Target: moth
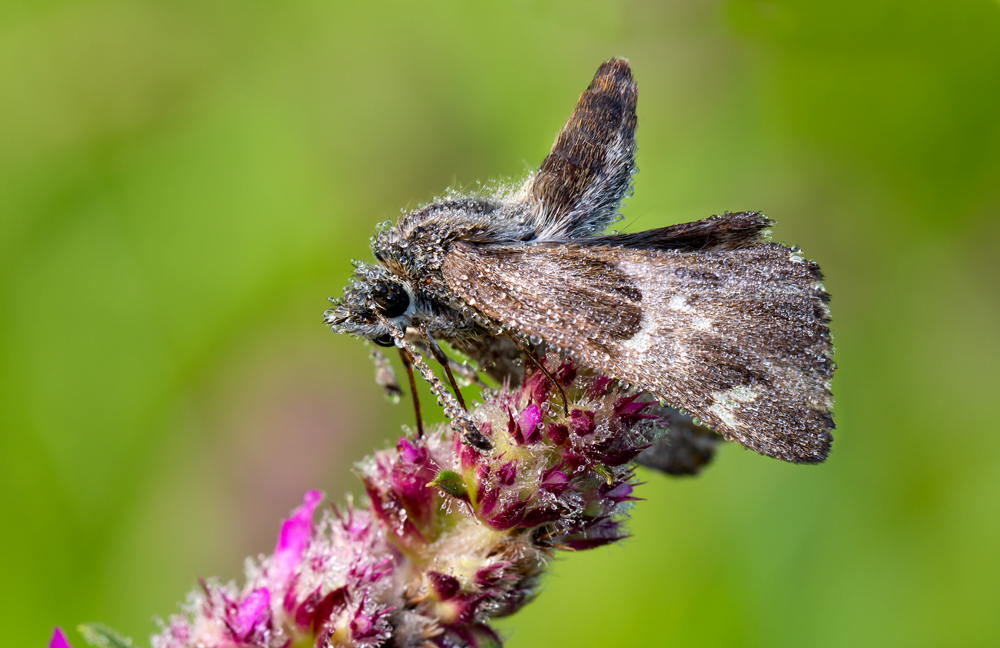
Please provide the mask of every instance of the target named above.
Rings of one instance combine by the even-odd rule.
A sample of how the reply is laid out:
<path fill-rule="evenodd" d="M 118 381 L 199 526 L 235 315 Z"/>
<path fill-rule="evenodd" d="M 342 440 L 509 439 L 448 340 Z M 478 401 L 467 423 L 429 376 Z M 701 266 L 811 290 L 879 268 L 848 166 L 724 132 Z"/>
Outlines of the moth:
<path fill-rule="evenodd" d="M 388 346 L 416 339 L 449 369 L 437 342 L 443 339 L 478 363 L 490 375 L 502 379 L 512 376 L 525 340 L 546 346 L 686 412 L 724 437 L 759 453 L 794 463 L 820 463 L 829 455 L 833 428 L 830 382 L 834 371 L 827 296 L 818 265 L 804 257 L 799 249 L 769 241 L 772 222 L 759 212 L 728 213 L 693 222 L 633 233 L 602 233 L 616 219 L 623 196 L 629 195 L 634 169 L 637 90 L 628 61 L 615 57 L 600 66 L 539 168 L 519 186 L 470 197 L 450 196 L 403 215 L 395 225 L 383 224 L 371 241 L 376 264 L 356 262 L 353 279 L 323 318 L 334 329 Z"/>

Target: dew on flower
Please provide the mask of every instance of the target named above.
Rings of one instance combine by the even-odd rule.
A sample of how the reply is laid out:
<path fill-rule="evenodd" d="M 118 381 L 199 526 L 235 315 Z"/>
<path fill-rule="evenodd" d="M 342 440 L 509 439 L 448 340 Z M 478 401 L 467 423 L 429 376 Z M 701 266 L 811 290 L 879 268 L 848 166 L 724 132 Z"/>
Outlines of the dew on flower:
<path fill-rule="evenodd" d="M 313 490 L 280 526 L 273 555 L 247 561 L 244 585 L 205 580 L 190 595 L 180 614 L 170 617 L 151 640 L 152 648 L 211 648 L 236 645 L 269 648 L 306 645 L 373 647 L 383 645 L 498 646 L 502 643 L 489 624 L 492 619 L 511 614 L 534 598 L 553 550 L 579 551 L 616 542 L 626 535 L 623 524 L 634 498 L 633 460 L 658 440 L 667 428 L 684 432 L 676 438 L 681 459 L 698 458 L 703 466 L 711 438 L 686 419 L 566 359 L 551 354 L 544 361 L 565 390 L 571 408 L 567 416 L 549 379 L 540 373 L 525 376 L 520 387 L 483 392 L 483 401 L 468 414 L 494 446 L 488 452 L 472 449 L 446 424 L 429 428 L 422 438 L 404 437 L 388 449 L 377 451 L 356 465 L 369 504 L 319 507 L 323 495 Z M 50 642 L 51 648 L 69 648 L 61 631 Z M 679 460 L 663 460 L 662 450 L 650 463 L 666 462 L 675 469 Z"/>

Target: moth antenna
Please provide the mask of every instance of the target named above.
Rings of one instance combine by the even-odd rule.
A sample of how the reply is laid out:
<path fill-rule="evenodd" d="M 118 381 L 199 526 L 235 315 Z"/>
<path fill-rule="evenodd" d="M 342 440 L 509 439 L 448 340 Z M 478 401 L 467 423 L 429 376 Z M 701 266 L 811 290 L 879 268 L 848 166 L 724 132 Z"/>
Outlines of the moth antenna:
<path fill-rule="evenodd" d="M 552 375 L 538 358 L 514 336 L 507 332 L 507 335 L 515 344 L 543 373 L 558 390 L 561 398 L 566 416 L 569 416 L 568 400 L 560 382 Z"/>
<path fill-rule="evenodd" d="M 413 374 L 411 358 L 408 352 L 400 347 L 398 349 L 400 357 L 406 371 L 411 391 L 412 399 L 414 406 L 416 421 L 416 438 L 421 439 L 424 434 L 419 398 Z"/>
<path fill-rule="evenodd" d="M 461 392 L 455 380 L 450 364 L 450 359 L 443 351 L 440 347 L 427 331 L 425 327 L 421 326 L 419 330 L 425 338 L 427 347 L 435 358 L 444 369 L 457 399 L 463 410 L 468 411 L 467 407 Z"/>
<path fill-rule="evenodd" d="M 377 310 L 372 310 L 376 317 L 388 330 L 397 347 L 407 351 L 413 364 L 427 383 L 432 393 L 437 397 L 445 415 L 449 420 L 449 424 L 462 438 L 464 443 L 482 452 L 492 450 L 492 445 L 489 441 L 478 429 L 467 413 L 460 407 L 457 400 L 448 391 L 442 382 L 436 377 L 431 369 L 416 350 L 412 343 L 405 339 L 405 333 L 393 324 Z"/>

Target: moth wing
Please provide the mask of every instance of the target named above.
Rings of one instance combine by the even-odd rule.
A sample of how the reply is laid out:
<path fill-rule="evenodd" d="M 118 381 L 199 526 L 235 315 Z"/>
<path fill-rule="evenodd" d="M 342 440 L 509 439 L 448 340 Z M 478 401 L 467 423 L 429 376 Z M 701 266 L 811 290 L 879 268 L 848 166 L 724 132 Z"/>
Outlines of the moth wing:
<path fill-rule="evenodd" d="M 618 207 L 630 184 L 634 168 L 637 89 L 627 59 L 616 58 L 602 63 L 587 89 L 582 93 L 573 112 L 557 136 L 552 148 L 537 171 L 525 183 L 521 193 L 532 209 L 537 240 L 548 240 L 585 237 L 604 230 L 615 218 Z"/>
<path fill-rule="evenodd" d="M 573 242 L 579 245 L 624 247 L 651 250 L 673 250 L 705 252 L 710 250 L 739 248 L 761 243 L 762 231 L 774 224 L 760 212 L 743 212 L 733 213 L 727 212 L 722 214 L 692 222 L 638 232 L 617 234 L 577 240 Z"/>
<path fill-rule="evenodd" d="M 650 250 L 572 244 L 475 245 L 456 241 L 442 262 L 447 285 L 466 303 L 510 329 L 537 336 L 610 377 L 623 380 L 696 417 L 724 436 L 762 454 L 796 463 L 822 463 L 829 451 L 833 426 L 829 384 L 834 367 L 826 301 L 818 266 L 801 258 L 795 249 L 765 242 L 736 249 L 712 249 L 703 252 Z"/>

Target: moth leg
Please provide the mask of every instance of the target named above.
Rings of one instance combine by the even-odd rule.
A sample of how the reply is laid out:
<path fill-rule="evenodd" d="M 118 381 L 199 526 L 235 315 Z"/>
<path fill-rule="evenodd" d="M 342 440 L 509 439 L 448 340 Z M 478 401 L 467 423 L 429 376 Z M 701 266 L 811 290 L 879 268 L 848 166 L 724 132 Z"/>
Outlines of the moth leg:
<path fill-rule="evenodd" d="M 406 370 L 411 391 L 412 399 L 414 406 L 416 422 L 416 438 L 422 438 L 424 434 L 419 400 L 414 378 L 412 366 L 411 357 L 406 349 L 402 348 L 398 348 L 401 360 Z"/>
<path fill-rule="evenodd" d="M 562 386 L 535 355 L 535 354 L 525 347 L 522 342 L 508 332 L 508 336 L 526 356 L 535 364 L 558 390 L 562 401 L 565 413 L 568 416 L 569 415 L 568 400 Z"/>
<path fill-rule="evenodd" d="M 398 402 L 403 393 L 401 388 L 398 383 L 396 376 L 386 356 L 373 347 L 370 350 L 369 356 L 375 366 L 376 372 L 375 378 L 376 384 L 383 388 L 385 396 L 388 400 L 394 404 Z"/>
<path fill-rule="evenodd" d="M 387 330 L 397 346 L 409 353 L 409 359 L 429 385 L 431 392 L 437 397 L 445 415 L 449 420 L 449 424 L 462 438 L 462 442 L 482 452 L 490 451 L 493 446 L 487 438 L 479 430 L 474 422 L 453 397 L 416 350 L 413 344 L 405 339 L 405 333 L 394 325 L 383 315 L 377 311 L 373 311 L 374 315 Z"/>
<path fill-rule="evenodd" d="M 450 364 L 450 359 L 424 328 L 420 328 L 421 333 L 424 335 L 427 347 L 435 358 L 444 369 L 457 399 L 463 410 L 468 411 L 468 410 L 461 392 L 455 380 Z"/>
<path fill-rule="evenodd" d="M 478 327 L 470 334 L 449 340 L 450 344 L 458 351 L 470 358 L 476 365 L 479 371 L 501 384 L 508 382 L 511 388 L 516 388 L 521 384 L 524 368 L 520 350 L 506 335 L 495 336 L 484 328 Z M 465 366 L 458 373 L 462 375 L 463 371 L 476 373 L 474 368 Z"/>
<path fill-rule="evenodd" d="M 696 475 L 708 464 L 712 461 L 717 447 L 723 440 L 721 436 L 707 427 L 696 424 L 691 416 L 682 414 L 674 408 L 660 406 L 653 409 L 651 413 L 660 415 L 660 426 L 666 430 L 666 435 L 645 450 L 636 459 L 637 463 L 673 476 Z"/>
<path fill-rule="evenodd" d="M 467 363 L 460 362 L 453 358 L 447 356 L 449 364 L 456 377 L 456 381 L 460 378 L 463 382 L 462 386 L 474 385 L 483 389 L 488 389 L 489 387 L 482 379 L 479 374 L 479 370 Z M 425 354 L 431 352 L 427 344 L 418 340 L 410 340 L 418 351 Z M 462 350 L 456 347 L 456 350 L 460 351 Z"/>

